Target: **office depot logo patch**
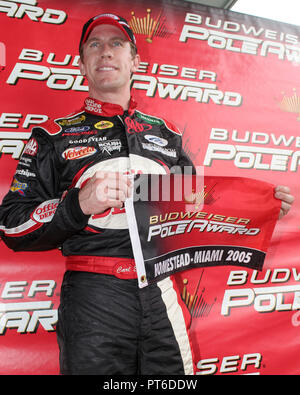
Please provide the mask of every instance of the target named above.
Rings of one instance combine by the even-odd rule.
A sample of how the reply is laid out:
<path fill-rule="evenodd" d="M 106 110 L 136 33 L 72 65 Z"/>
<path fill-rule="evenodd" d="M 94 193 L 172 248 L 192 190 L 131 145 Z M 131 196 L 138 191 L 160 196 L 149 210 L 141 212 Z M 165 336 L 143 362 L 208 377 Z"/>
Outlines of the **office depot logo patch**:
<path fill-rule="evenodd" d="M 63 158 L 67 160 L 71 160 L 82 159 L 82 158 L 90 156 L 96 153 L 97 152 L 96 148 L 92 147 L 88 147 L 80 146 L 78 147 L 70 148 L 64 151 L 62 155 Z"/>
<path fill-rule="evenodd" d="M 40 223 L 46 223 L 51 221 L 55 213 L 59 203 L 59 199 L 52 199 L 54 200 L 49 200 L 44 202 L 38 206 L 35 210 L 32 215 L 32 219 Z"/>

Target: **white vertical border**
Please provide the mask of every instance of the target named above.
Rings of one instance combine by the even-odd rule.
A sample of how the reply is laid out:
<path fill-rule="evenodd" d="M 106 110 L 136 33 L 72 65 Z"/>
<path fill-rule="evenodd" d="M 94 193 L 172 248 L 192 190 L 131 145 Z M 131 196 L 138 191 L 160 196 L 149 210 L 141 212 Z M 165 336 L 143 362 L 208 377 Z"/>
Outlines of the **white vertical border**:
<path fill-rule="evenodd" d="M 173 281 L 170 277 L 169 277 L 157 282 L 157 286 L 161 289 L 161 297 L 166 307 L 168 317 L 173 329 L 176 340 L 178 344 L 184 368 L 185 375 L 194 375 L 193 356 L 191 345 L 186 325 L 182 308 L 178 300 L 178 298 L 182 297 L 178 294 L 178 290 L 175 289 Z"/>
<path fill-rule="evenodd" d="M 140 239 L 137 224 L 134 207 L 133 197 L 129 197 L 131 198 L 126 199 L 124 204 L 126 213 L 130 237 L 134 256 L 137 273 L 139 287 L 142 288 L 148 285 L 148 281 L 147 280 L 145 267 L 143 254 Z"/>

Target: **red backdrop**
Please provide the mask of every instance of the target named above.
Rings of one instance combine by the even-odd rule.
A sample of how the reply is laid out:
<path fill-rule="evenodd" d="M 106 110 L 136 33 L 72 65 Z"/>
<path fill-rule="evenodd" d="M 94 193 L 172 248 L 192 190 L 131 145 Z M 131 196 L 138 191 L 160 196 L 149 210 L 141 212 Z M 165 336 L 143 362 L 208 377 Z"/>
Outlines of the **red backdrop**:
<path fill-rule="evenodd" d="M 107 11 L 117 13 L 128 19 L 136 34 L 142 64 L 133 78 L 133 92 L 142 109 L 169 119 L 183 131 L 185 147 L 197 166 L 204 166 L 205 174 L 248 177 L 289 186 L 297 198 L 291 212 L 277 223 L 262 273 L 238 267 L 196 269 L 177 275 L 183 298 L 192 314 L 192 335 L 196 354 L 197 374 L 300 374 L 299 342 L 300 312 L 299 184 L 297 180 L 300 154 L 299 120 L 300 100 L 297 90 L 300 83 L 300 27 L 207 7 L 170 0 L 150 1 L 126 0 L 93 0 L 24 0 L 0 2 L 1 43 L 0 48 L 1 111 L 0 126 L 0 199 L 10 186 L 18 159 L 30 133 L 31 126 L 50 117 L 63 116 L 79 108 L 87 93 L 86 83 L 78 71 L 78 43 L 83 23 L 92 16 Z M 58 374 L 58 351 L 55 332 L 61 280 L 64 270 L 64 261 L 58 250 L 41 253 L 13 253 L 0 242 L 0 373 L 5 374 Z"/>

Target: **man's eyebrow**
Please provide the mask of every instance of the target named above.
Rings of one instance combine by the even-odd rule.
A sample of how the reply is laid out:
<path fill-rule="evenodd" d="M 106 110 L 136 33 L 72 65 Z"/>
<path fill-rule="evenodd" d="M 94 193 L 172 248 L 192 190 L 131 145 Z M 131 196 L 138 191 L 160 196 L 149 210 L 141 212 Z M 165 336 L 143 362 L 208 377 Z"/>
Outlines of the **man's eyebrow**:
<path fill-rule="evenodd" d="M 116 36 L 111 39 L 113 40 L 120 40 L 126 42 L 124 41 L 128 41 L 124 38 L 119 36 Z"/>
<path fill-rule="evenodd" d="M 87 43 L 91 42 L 92 41 L 101 41 L 96 37 L 89 37 L 86 42 Z"/>
<path fill-rule="evenodd" d="M 113 38 L 109 39 L 109 41 L 120 40 L 124 42 L 128 41 L 124 38 L 119 36 L 114 36 L 116 37 L 111 37 Z M 94 41 L 99 41 L 100 43 L 101 39 L 97 37 L 90 37 L 86 42 L 88 43 Z"/>

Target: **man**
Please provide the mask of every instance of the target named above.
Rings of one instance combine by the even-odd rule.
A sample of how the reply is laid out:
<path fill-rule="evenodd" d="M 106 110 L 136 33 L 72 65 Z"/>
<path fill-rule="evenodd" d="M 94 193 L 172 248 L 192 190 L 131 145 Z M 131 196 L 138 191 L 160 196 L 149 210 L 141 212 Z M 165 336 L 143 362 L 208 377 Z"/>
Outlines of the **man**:
<path fill-rule="evenodd" d="M 102 14 L 91 19 L 84 25 L 80 42 L 80 70 L 89 82 L 89 96 L 81 109 L 66 117 L 47 122 L 33 129 L 31 138 L 24 150 L 12 185 L 2 204 L 0 212 L 0 229 L 4 242 L 15 251 L 26 250 L 44 250 L 60 247 L 66 258 L 66 271 L 62 285 L 57 332 L 60 351 L 60 368 L 62 374 L 194 374 L 193 355 L 188 333 L 189 319 L 186 307 L 181 301 L 172 277 L 139 290 L 124 208 L 124 200 L 130 195 L 131 184 L 129 175 L 137 172 L 166 174 L 173 167 L 193 166 L 182 149 L 181 135 L 176 128 L 163 119 L 138 111 L 130 93 L 130 76 L 137 70 L 140 59 L 137 53 L 135 38 L 128 24 L 123 18 L 110 14 Z M 283 201 L 281 216 L 289 211 L 293 198 L 286 187 L 279 187 L 276 196 Z M 161 150 L 153 150 L 149 139 L 157 138 L 169 143 Z M 26 177 L 22 174 L 25 164 L 27 170 Z"/>

